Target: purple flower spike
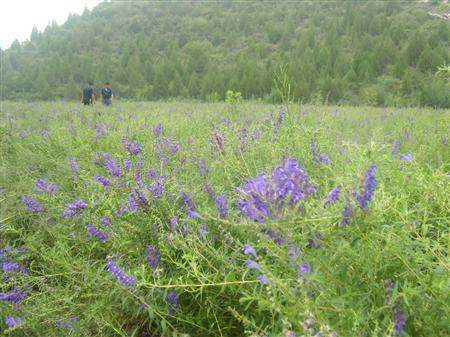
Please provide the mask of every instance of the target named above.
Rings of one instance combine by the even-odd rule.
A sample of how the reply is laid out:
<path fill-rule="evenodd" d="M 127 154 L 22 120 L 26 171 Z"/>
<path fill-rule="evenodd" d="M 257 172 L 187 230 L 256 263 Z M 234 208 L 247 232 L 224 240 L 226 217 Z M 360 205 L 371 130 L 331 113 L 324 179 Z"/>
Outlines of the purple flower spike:
<path fill-rule="evenodd" d="M 110 186 L 110 182 L 108 178 L 105 177 L 100 175 L 98 175 L 94 176 L 95 179 L 102 183 L 104 187 Z"/>
<path fill-rule="evenodd" d="M 257 280 L 261 283 L 263 284 L 267 284 L 272 283 L 272 279 L 271 281 L 265 274 L 263 274 L 259 276 L 255 279 Z"/>
<path fill-rule="evenodd" d="M 157 173 L 155 169 L 151 168 L 149 168 L 147 174 L 147 175 L 150 179 L 154 179 L 156 177 Z"/>
<path fill-rule="evenodd" d="M 319 155 L 314 157 L 313 160 L 319 163 L 320 163 L 327 164 L 325 165 L 331 164 L 331 159 L 325 155 L 321 153 Z"/>
<path fill-rule="evenodd" d="M 124 165 L 126 172 L 129 172 L 131 169 L 132 163 L 131 159 L 124 159 Z"/>
<path fill-rule="evenodd" d="M 13 327 L 21 323 L 22 323 L 26 322 L 21 318 L 19 317 L 7 316 L 7 318 L 5 320 L 5 324 L 10 327 Z"/>
<path fill-rule="evenodd" d="M 87 204 L 82 200 L 77 200 L 75 199 L 72 203 L 68 203 L 66 204 L 66 208 L 63 212 L 64 215 L 67 216 L 74 216 L 82 213 L 83 211 L 87 206 Z"/>
<path fill-rule="evenodd" d="M 130 193 L 128 205 L 129 205 L 129 209 L 133 212 L 136 212 L 138 209 L 138 205 L 135 199 L 134 193 Z"/>
<path fill-rule="evenodd" d="M 358 192 L 355 196 L 356 200 L 359 201 L 359 205 L 362 209 L 366 209 L 367 208 L 369 203 L 372 199 L 374 194 L 376 185 L 377 185 L 377 181 L 375 175 L 377 169 L 375 165 L 372 165 L 368 170 L 366 173 L 364 180 L 364 184 L 362 193 L 358 194 Z"/>
<path fill-rule="evenodd" d="M 154 126 L 153 131 L 154 135 L 157 137 L 161 136 L 163 129 L 163 125 L 160 123 L 158 123 L 158 124 Z"/>
<path fill-rule="evenodd" d="M 131 286 L 135 285 L 137 281 L 135 277 L 125 274 L 123 270 L 111 259 L 107 259 L 107 267 L 110 272 L 124 285 L 127 286 Z"/>
<path fill-rule="evenodd" d="M 312 273 L 312 268 L 309 262 L 307 261 L 300 265 L 299 264 L 298 270 L 299 278 L 303 278 L 307 275 Z"/>
<path fill-rule="evenodd" d="M 264 272 L 263 271 L 261 267 L 257 262 L 250 260 L 246 260 L 245 262 L 245 266 L 250 269 L 256 269 L 260 271 L 260 272 Z"/>
<path fill-rule="evenodd" d="M 243 249 L 244 247 L 244 254 L 248 255 L 252 255 L 255 259 L 259 259 L 258 258 L 256 251 L 253 246 L 252 246 L 249 244 L 244 244 Z"/>
<path fill-rule="evenodd" d="M 178 143 L 180 142 L 177 142 L 175 143 L 170 146 L 170 150 L 172 154 L 173 155 L 174 155 L 178 152 L 180 144 Z"/>
<path fill-rule="evenodd" d="M 223 194 L 216 196 L 215 201 L 219 212 L 219 216 L 222 218 L 226 218 L 228 215 L 228 203 L 227 198 L 225 193 L 221 193 Z"/>
<path fill-rule="evenodd" d="M 174 290 L 170 290 L 165 299 L 168 303 L 175 306 L 179 305 L 179 302 L 177 294 Z"/>
<path fill-rule="evenodd" d="M 399 157 L 399 159 L 404 160 L 409 162 L 413 160 L 414 156 L 413 155 L 408 153 L 409 154 L 401 154 Z"/>
<path fill-rule="evenodd" d="M 406 322 L 406 316 L 404 312 L 404 311 L 399 308 L 397 308 L 394 314 L 394 320 L 395 318 L 394 326 L 394 330 L 393 335 L 395 336 L 399 336 L 403 335 L 404 331 L 404 327 Z"/>
<path fill-rule="evenodd" d="M 189 210 L 194 211 L 196 210 L 196 208 L 191 198 L 190 194 L 187 193 L 187 192 L 183 192 L 181 193 L 182 197 L 183 203 L 187 206 Z"/>
<path fill-rule="evenodd" d="M 110 226 L 111 224 L 111 223 L 108 217 L 104 216 L 102 216 L 101 215 L 100 220 L 104 226 Z"/>
<path fill-rule="evenodd" d="M 109 237 L 109 234 L 100 230 L 96 228 L 94 224 L 90 223 L 88 225 L 88 230 L 91 236 L 92 236 L 102 241 L 106 241 Z"/>
<path fill-rule="evenodd" d="M 46 192 L 50 193 L 54 193 L 58 191 L 58 188 L 56 184 L 50 183 L 51 184 L 47 183 L 44 179 L 38 179 L 36 182 L 35 187 L 35 191 L 38 193 Z"/>
<path fill-rule="evenodd" d="M 151 267 L 155 271 L 160 264 L 160 254 L 157 246 L 155 246 L 147 245 L 146 249 L 148 262 Z"/>
<path fill-rule="evenodd" d="M 194 211 L 188 210 L 186 214 L 190 217 L 197 218 L 202 220 L 206 220 L 206 218 L 198 213 Z"/>
<path fill-rule="evenodd" d="M 43 211 L 44 210 L 44 206 L 28 195 L 24 195 L 22 198 L 23 205 L 24 204 L 27 208 L 27 209 L 35 213 L 38 213 Z"/>
<path fill-rule="evenodd" d="M 141 151 L 141 145 L 138 143 L 133 141 L 129 141 L 126 145 L 127 150 L 132 154 L 135 155 L 139 154 Z"/>
<path fill-rule="evenodd" d="M 325 206 L 329 203 L 334 203 L 338 201 L 341 188 L 339 185 L 335 187 L 328 193 L 328 194 L 324 201 L 323 205 Z"/>
<path fill-rule="evenodd" d="M 79 174 L 80 170 L 80 166 L 79 165 L 74 157 L 70 157 L 72 158 L 69 158 L 69 165 L 73 173 L 78 174 Z"/>
<path fill-rule="evenodd" d="M 14 290 L 7 292 L 0 292 L 0 301 L 5 301 L 17 303 L 21 302 L 28 294 L 24 291 L 18 288 L 15 288 Z"/>

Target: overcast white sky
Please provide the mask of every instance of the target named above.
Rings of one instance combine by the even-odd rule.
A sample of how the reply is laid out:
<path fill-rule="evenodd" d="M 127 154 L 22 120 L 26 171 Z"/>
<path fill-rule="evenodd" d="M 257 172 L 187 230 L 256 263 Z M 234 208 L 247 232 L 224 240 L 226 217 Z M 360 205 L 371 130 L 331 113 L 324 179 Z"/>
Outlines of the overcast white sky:
<path fill-rule="evenodd" d="M 86 6 L 90 10 L 103 0 L 0 0 L 0 47 L 3 49 L 9 48 L 12 42 L 17 38 L 21 43 L 29 38 L 34 25 L 39 31 L 43 31 L 48 24 L 55 20 L 59 26 L 63 24 L 71 13 L 81 14 Z"/>

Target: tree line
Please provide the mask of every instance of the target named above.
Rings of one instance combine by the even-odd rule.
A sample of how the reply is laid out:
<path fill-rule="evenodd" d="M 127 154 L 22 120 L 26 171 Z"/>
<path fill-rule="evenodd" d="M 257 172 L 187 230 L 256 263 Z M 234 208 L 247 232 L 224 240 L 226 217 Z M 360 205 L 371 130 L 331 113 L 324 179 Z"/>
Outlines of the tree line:
<path fill-rule="evenodd" d="M 113 1 L 99 4 L 91 11 L 85 10 L 82 15 L 71 15 L 63 25 L 50 24 L 42 33 L 33 28 L 29 40 L 22 43 L 16 41 L 6 50 L 0 50 L 2 60 L 0 88 L 2 99 L 31 100 L 78 99 L 82 85 L 89 79 L 97 83 L 97 89 L 105 81 L 112 82 L 116 97 L 137 100 L 151 100 L 175 98 L 196 98 L 206 100 L 222 100 L 228 90 L 240 92 L 245 99 L 255 98 L 275 102 L 280 100 L 281 94 L 274 82 L 274 75 L 282 65 L 292 86 L 292 99 L 303 102 L 405 106 L 421 105 L 450 108 L 450 86 L 448 78 L 436 74 L 438 67 L 450 62 L 450 22 L 428 13 L 448 11 L 449 5 L 443 2 L 367 1 L 300 2 L 283 1 L 255 2 L 230 1 L 132 2 Z"/>

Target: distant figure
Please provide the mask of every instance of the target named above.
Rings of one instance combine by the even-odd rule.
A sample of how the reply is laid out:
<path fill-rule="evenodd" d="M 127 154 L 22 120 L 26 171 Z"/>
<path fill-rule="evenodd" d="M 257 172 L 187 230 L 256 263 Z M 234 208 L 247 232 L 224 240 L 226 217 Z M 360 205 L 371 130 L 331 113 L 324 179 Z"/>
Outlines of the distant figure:
<path fill-rule="evenodd" d="M 93 105 L 95 102 L 95 96 L 92 82 L 90 82 L 83 88 L 82 95 L 82 103 L 85 105 Z"/>
<path fill-rule="evenodd" d="M 110 83 L 106 81 L 105 85 L 106 86 L 102 88 L 101 92 L 103 105 L 107 106 L 111 105 L 113 96 L 113 94 Z"/>

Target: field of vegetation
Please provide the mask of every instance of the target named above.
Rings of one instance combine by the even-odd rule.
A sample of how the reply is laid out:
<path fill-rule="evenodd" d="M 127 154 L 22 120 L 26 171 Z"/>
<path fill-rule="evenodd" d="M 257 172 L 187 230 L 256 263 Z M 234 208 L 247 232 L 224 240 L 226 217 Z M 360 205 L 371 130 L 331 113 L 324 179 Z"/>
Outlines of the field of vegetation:
<path fill-rule="evenodd" d="M 299 105 L 277 106 L 231 99 L 226 103 L 117 103 L 108 109 L 101 106 L 83 107 L 75 103 L 2 103 L 0 119 L 0 332 L 7 336 L 286 336 L 374 336 L 449 336 L 449 295 L 448 258 L 449 222 L 449 110 Z"/>

